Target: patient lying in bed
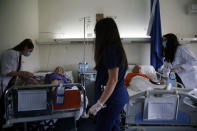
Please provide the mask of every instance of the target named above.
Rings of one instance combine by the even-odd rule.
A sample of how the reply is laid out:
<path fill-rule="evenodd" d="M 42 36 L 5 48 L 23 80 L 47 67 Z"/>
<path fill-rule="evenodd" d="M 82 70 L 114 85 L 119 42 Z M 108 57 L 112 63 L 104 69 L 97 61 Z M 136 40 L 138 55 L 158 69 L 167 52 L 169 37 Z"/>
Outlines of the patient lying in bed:
<path fill-rule="evenodd" d="M 153 88 L 163 88 L 166 86 L 164 85 L 157 85 L 160 84 L 153 81 L 153 80 L 157 79 L 156 76 L 156 72 L 152 66 L 146 66 L 136 65 L 133 69 L 131 73 L 128 73 L 125 79 L 125 84 L 127 87 L 127 91 L 128 89 L 129 96 L 132 96 L 143 91 L 155 89 Z"/>
<path fill-rule="evenodd" d="M 142 73 L 142 70 L 140 65 L 135 65 L 135 66 L 132 70 L 132 72 L 127 74 L 125 81 L 125 84 L 128 88 L 130 81 L 131 81 L 133 77 L 138 76 L 140 76 L 146 78 L 150 80 L 152 80 L 152 78 L 148 76 L 147 75 Z"/>
<path fill-rule="evenodd" d="M 71 83 L 73 82 L 69 79 L 65 77 L 63 68 L 59 66 L 55 69 L 54 73 L 48 74 L 46 74 L 45 79 L 45 83 L 50 84 L 57 84 L 60 82 L 58 81 L 62 81 L 65 83 L 63 84 Z"/>
<path fill-rule="evenodd" d="M 47 84 L 59 84 L 60 80 L 61 81 L 65 84 L 70 83 L 72 83 L 72 80 L 71 80 L 64 75 L 64 71 L 62 67 L 58 66 L 59 67 L 56 67 L 53 73 L 49 73 L 43 76 L 44 75 L 39 76 L 39 74 L 37 77 L 37 75 L 27 79 L 23 79 L 21 78 L 17 81 L 17 85 L 32 85 Z"/>

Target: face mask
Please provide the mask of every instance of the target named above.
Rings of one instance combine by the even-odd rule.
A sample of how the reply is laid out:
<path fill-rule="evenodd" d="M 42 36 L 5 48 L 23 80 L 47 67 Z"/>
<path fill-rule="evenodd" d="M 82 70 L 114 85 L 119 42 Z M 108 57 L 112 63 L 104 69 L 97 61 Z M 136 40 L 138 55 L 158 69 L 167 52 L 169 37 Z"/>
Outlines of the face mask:
<path fill-rule="evenodd" d="M 162 44 L 165 49 L 166 47 L 166 45 L 167 41 L 163 41 Z"/>
<path fill-rule="evenodd" d="M 23 55 L 27 57 L 31 55 L 31 52 L 25 52 Z"/>

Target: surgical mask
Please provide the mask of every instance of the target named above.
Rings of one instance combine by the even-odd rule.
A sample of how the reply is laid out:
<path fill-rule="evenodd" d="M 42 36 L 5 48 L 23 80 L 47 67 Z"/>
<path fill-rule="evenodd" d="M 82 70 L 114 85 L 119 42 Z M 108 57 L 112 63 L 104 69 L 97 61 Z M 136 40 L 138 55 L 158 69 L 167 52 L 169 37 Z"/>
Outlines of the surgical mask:
<path fill-rule="evenodd" d="M 165 49 L 166 47 L 167 41 L 163 41 L 162 44 Z"/>
<path fill-rule="evenodd" d="M 31 52 L 25 52 L 23 55 L 27 57 L 31 55 Z"/>

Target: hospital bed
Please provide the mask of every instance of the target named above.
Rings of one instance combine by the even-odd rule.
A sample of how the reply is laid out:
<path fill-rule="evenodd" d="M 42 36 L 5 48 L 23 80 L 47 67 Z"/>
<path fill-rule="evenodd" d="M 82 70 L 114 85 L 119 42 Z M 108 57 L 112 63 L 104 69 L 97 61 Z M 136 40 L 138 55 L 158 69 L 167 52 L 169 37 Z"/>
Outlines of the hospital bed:
<path fill-rule="evenodd" d="M 55 85 L 49 84 L 45 85 L 45 84 L 41 85 L 18 85 L 16 84 L 5 92 L 4 100 L 5 106 L 5 114 L 6 122 L 4 126 L 3 127 L 5 128 L 11 126 L 16 123 L 24 123 L 24 130 L 27 130 L 27 122 L 31 122 L 38 121 L 48 120 L 64 118 L 73 118 L 74 125 L 74 129 L 77 130 L 76 127 L 76 118 L 86 113 L 86 109 L 87 101 L 85 95 L 86 97 L 86 92 L 84 88 L 81 84 L 77 83 L 72 83 L 70 84 L 64 84 L 63 86 L 65 89 L 64 103 L 63 105 L 59 105 L 54 102 L 58 99 L 56 97 L 56 93 L 53 89 L 54 87 L 58 87 L 60 85 Z M 76 89 L 67 89 L 67 87 L 73 87 Z M 71 98 L 69 100 L 69 97 L 73 97 Z M 16 82 L 16 83 L 20 83 L 21 84 L 20 82 Z"/>
<path fill-rule="evenodd" d="M 121 122 L 122 120 L 121 127 L 122 129 L 128 131 L 158 131 L 156 130 L 165 131 L 184 131 L 182 130 L 192 131 L 197 130 L 196 126 L 197 126 L 197 90 L 191 89 L 185 89 L 183 85 L 173 80 L 174 84 L 172 88 L 168 88 L 167 83 L 163 85 L 157 85 L 152 83 L 147 79 L 140 76 L 135 76 L 133 81 L 131 81 L 130 85 L 135 87 L 129 87 L 128 91 L 130 96 L 129 99 L 129 103 L 125 107 L 124 111 L 121 115 Z M 157 82 L 159 82 L 161 74 L 157 72 Z M 144 85 L 139 83 L 140 81 L 144 81 Z M 137 88 L 141 88 L 142 89 L 137 90 L 132 88 Z M 147 86 L 145 89 L 140 86 Z M 178 84 L 181 88 L 177 88 Z M 190 93 L 195 91 L 196 93 Z"/>
<path fill-rule="evenodd" d="M 192 131 L 197 130 L 196 125 L 197 127 L 197 95 L 193 95 L 190 93 L 192 89 L 174 89 L 170 90 L 157 90 L 145 91 L 130 97 L 129 102 L 125 108 L 126 114 L 126 124 L 128 128 L 127 130 L 147 130 L 145 131 L 152 130 L 164 130 L 165 127 L 167 131 L 174 130 L 190 130 Z"/>

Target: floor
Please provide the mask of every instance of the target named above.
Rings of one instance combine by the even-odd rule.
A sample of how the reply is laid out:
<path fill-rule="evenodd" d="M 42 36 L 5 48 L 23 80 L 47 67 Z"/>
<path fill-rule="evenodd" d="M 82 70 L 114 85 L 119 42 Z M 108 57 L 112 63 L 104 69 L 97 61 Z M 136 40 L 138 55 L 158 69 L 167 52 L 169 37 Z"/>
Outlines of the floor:
<path fill-rule="evenodd" d="M 95 129 L 95 121 L 91 119 L 80 119 L 78 124 L 77 127 L 78 125 L 78 130 L 76 131 L 94 131 Z"/>
<path fill-rule="evenodd" d="M 67 118 L 65 119 L 61 119 L 55 122 L 55 124 L 49 124 L 52 122 L 50 122 L 47 124 L 51 126 L 43 126 L 43 122 L 36 122 L 28 123 L 27 126 L 27 131 L 75 131 L 75 124 L 73 120 L 73 118 Z M 80 118 L 76 123 L 77 131 L 94 131 L 95 129 L 95 123 L 93 119 L 88 118 L 84 119 L 85 118 Z M 24 124 L 22 123 L 18 123 L 20 124 L 15 124 L 15 125 L 9 128 L 3 129 L 3 131 L 24 131 Z"/>

